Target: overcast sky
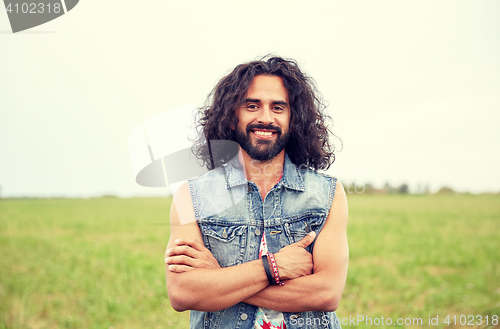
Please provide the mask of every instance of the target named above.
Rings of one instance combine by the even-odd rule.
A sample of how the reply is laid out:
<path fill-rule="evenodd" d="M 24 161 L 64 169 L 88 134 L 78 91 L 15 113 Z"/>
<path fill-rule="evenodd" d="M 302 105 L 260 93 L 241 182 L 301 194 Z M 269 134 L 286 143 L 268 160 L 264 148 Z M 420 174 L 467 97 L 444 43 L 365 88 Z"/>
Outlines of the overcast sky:
<path fill-rule="evenodd" d="M 146 188 L 136 184 L 129 155 L 128 134 L 136 126 L 148 118 L 174 107 L 192 102 L 200 106 L 216 82 L 238 64 L 271 53 L 296 59 L 303 69 L 313 77 L 329 106 L 334 133 L 342 139 L 344 146 L 330 172 L 344 182 L 371 183 L 376 185 L 408 183 L 412 189 L 427 185 L 434 191 L 445 184 L 461 191 L 500 192 L 500 1 L 494 1 L 281 1 L 148 1 L 126 4 L 120 0 L 100 1 L 82 0 L 74 9 L 57 19 L 24 32 L 12 34 L 6 12 L 0 11 L 0 196 L 74 196 L 83 197 L 113 194 L 122 196 L 143 195 L 166 195 L 166 188 Z"/>

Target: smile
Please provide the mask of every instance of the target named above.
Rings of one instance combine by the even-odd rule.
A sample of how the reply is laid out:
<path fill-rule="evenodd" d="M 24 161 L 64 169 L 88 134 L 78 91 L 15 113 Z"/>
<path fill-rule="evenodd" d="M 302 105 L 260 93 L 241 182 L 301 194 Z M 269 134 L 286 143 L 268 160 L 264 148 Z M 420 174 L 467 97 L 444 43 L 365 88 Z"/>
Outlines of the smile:
<path fill-rule="evenodd" d="M 258 137 L 258 138 L 265 139 L 269 139 L 273 138 L 276 133 L 275 131 L 270 131 L 253 129 L 253 130 L 250 131 Z"/>
<path fill-rule="evenodd" d="M 265 136 L 271 136 L 273 133 L 272 132 L 260 131 L 254 131 L 255 134 Z"/>

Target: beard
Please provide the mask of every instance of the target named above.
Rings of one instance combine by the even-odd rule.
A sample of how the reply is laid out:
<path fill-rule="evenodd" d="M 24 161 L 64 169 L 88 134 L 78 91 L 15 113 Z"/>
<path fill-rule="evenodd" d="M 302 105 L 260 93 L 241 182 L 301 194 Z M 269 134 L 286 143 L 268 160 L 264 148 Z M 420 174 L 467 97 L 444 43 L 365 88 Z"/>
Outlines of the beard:
<path fill-rule="evenodd" d="M 272 159 L 284 149 L 288 141 L 290 135 L 289 131 L 283 134 L 281 128 L 273 125 L 266 126 L 262 124 L 251 124 L 246 127 L 246 132 L 237 127 L 235 131 L 235 140 L 241 147 L 244 150 L 254 159 L 260 161 L 267 161 Z M 276 140 L 264 140 L 259 139 L 255 141 L 255 146 L 250 139 L 250 133 L 252 129 L 263 129 L 275 131 L 277 136 Z"/>

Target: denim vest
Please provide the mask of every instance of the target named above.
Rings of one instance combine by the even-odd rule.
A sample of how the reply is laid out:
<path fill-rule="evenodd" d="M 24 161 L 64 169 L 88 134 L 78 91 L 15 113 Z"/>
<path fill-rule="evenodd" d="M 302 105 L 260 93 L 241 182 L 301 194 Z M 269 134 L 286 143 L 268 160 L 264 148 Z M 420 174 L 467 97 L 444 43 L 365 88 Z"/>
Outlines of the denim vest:
<path fill-rule="evenodd" d="M 265 231 L 269 253 L 277 253 L 283 247 L 301 240 L 311 229 L 319 234 L 329 213 L 335 192 L 336 182 L 335 178 L 295 166 L 286 154 L 282 179 L 270 190 L 263 201 L 256 184 L 246 180 L 237 157 L 221 167 L 188 181 L 196 219 L 201 231 L 205 247 L 209 249 L 222 267 L 232 266 L 258 259 L 260 243 Z M 222 329 L 236 328 L 253 329 L 257 307 L 241 302 L 226 309 L 214 312 L 191 311 L 190 316 L 191 328 Z M 309 311 L 305 312 L 283 313 L 287 329 L 306 328 L 341 328 L 335 312 Z M 312 253 L 314 243 L 305 249 Z"/>

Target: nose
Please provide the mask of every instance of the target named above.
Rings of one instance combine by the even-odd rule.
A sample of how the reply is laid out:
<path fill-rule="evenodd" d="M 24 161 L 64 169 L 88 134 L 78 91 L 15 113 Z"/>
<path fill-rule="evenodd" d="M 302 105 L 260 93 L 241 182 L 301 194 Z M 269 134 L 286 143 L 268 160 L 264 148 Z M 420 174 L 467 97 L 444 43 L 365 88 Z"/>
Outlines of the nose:
<path fill-rule="evenodd" d="M 259 122 L 260 122 L 266 125 L 273 123 L 274 119 L 271 109 L 267 106 L 264 106 L 260 112 L 259 120 Z"/>

